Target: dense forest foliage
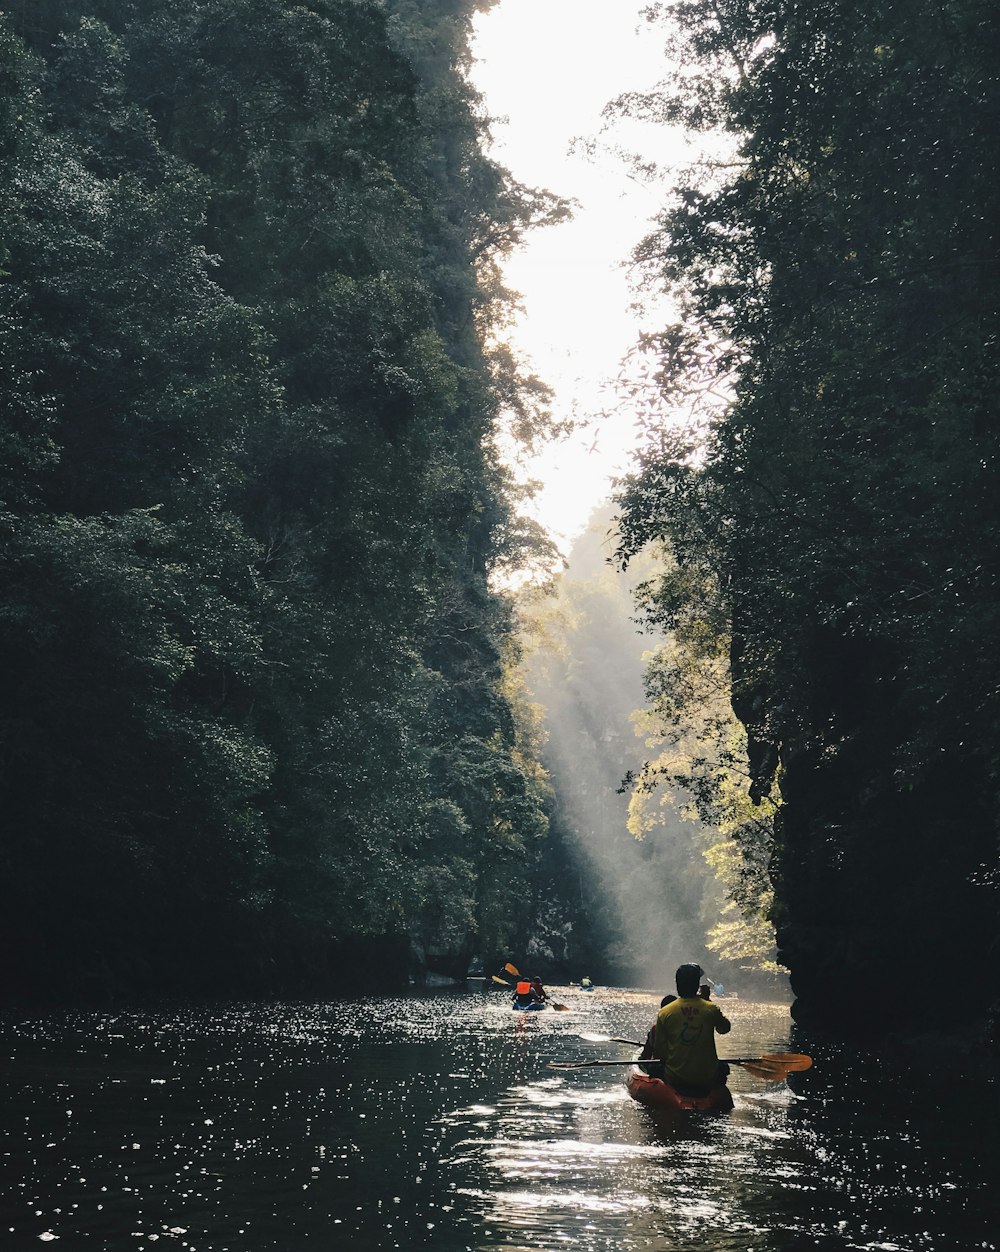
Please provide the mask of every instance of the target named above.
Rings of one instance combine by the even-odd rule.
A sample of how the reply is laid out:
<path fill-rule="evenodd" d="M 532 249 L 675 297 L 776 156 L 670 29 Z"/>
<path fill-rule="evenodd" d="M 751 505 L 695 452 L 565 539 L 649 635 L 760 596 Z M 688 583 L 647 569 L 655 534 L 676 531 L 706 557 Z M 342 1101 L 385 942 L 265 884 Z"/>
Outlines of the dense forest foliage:
<path fill-rule="evenodd" d="M 680 0 L 651 6 L 649 17 L 662 25 L 674 74 L 663 91 L 620 99 L 618 108 L 718 136 L 719 159 L 692 171 L 673 192 L 638 259 L 677 302 L 677 322 L 647 340 L 661 386 L 680 404 L 717 413 L 694 437 L 658 431 L 622 498 L 625 560 L 654 538 L 670 545 L 676 563 L 647 599 L 655 620 L 726 640 L 733 707 L 748 732 L 752 801 L 780 799 L 769 853 L 780 959 L 790 967 L 800 1020 L 848 1025 L 845 1007 L 865 995 L 863 1029 L 925 1015 L 925 996 L 957 985 L 978 993 L 957 1027 L 980 1020 L 1000 991 L 997 886 L 1000 697 L 995 650 L 1000 614 L 1000 462 L 996 133 L 1000 117 L 1000 10 L 988 0 L 839 2 L 810 6 L 755 0 Z"/>
<path fill-rule="evenodd" d="M 502 421 L 529 438 L 546 422 L 536 383 L 522 377 L 494 334 L 507 312 L 496 263 L 525 227 L 560 215 L 557 201 L 519 186 L 483 155 L 487 123 L 463 72 L 476 0 L 35 0 L 10 6 L 0 22 L 2 240 L 0 244 L 2 679 L 0 734 L 0 920 L 4 987 L 20 993 L 271 990 L 343 985 L 351 970 L 405 979 L 408 955 L 465 969 L 471 954 L 501 952 L 524 921 L 525 888 L 547 826 L 537 771 L 525 754 L 504 684 L 512 649 L 510 607 L 487 580 L 523 559 L 535 538 L 513 518 L 511 489 L 494 443 Z"/>
<path fill-rule="evenodd" d="M 705 736 L 692 731 L 698 713 L 723 707 L 730 735 L 739 727 L 718 684 L 697 673 L 691 702 L 677 717 L 687 728 L 679 736 L 661 697 L 659 676 L 673 667 L 680 647 L 673 635 L 649 634 L 636 621 L 634 601 L 638 581 L 655 582 L 662 564 L 657 553 L 643 553 L 625 576 L 610 564 L 616 540 L 609 506 L 596 511 L 587 530 L 576 540 L 550 594 L 522 607 L 526 640 L 522 667 L 541 731 L 534 753 L 544 764 L 552 792 L 551 836 L 544 865 L 552 864 L 549 881 L 541 880 L 532 951 L 554 956 L 571 977 L 588 973 L 600 981 L 669 989 L 673 968 L 692 959 L 732 989 L 774 994 L 782 984 L 773 974 L 773 932 L 761 915 L 767 903 L 741 886 L 744 865 L 728 814 L 698 806 L 698 755 Z M 622 776 L 630 772 L 660 784 L 627 791 Z"/>

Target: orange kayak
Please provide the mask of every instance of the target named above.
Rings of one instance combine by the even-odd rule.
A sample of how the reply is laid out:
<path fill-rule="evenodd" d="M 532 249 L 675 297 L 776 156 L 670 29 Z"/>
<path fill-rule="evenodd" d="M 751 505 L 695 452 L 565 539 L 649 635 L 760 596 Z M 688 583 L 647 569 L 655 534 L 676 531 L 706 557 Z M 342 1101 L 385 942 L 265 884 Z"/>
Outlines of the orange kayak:
<path fill-rule="evenodd" d="M 723 1084 L 710 1089 L 707 1095 L 699 1097 L 683 1095 L 663 1080 L 649 1075 L 639 1068 L 635 1068 L 629 1073 L 625 1084 L 629 1094 L 636 1101 L 652 1109 L 672 1111 L 694 1110 L 705 1112 L 728 1112 L 734 1107 L 730 1090 Z"/>

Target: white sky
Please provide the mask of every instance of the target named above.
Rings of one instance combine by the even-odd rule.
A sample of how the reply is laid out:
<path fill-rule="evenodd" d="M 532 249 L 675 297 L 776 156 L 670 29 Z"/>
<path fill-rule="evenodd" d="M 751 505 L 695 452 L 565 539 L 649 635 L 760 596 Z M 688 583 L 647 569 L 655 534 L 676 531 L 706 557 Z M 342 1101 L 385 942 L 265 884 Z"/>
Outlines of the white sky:
<path fill-rule="evenodd" d="M 525 311 L 511 337 L 517 352 L 554 391 L 556 416 L 591 417 L 612 404 L 619 361 L 637 339 L 640 324 L 628 305 L 635 299 L 624 267 L 632 248 L 647 231 L 662 193 L 632 179 L 625 164 L 610 153 L 593 158 L 568 151 L 574 138 L 597 138 L 606 122 L 600 115 L 607 102 L 626 90 L 645 89 L 666 75 L 662 30 L 649 26 L 639 14 L 645 0 L 505 0 L 477 19 L 472 78 L 495 121 L 493 156 L 520 181 L 579 201 L 573 222 L 535 231 L 504 269 L 509 286 L 521 293 Z M 548 448 L 525 466 L 525 475 L 545 484 L 530 509 L 563 548 L 583 529 L 593 508 L 610 493 L 611 479 L 627 469 L 635 437 L 631 416 L 623 412 Z M 685 158 L 684 150 L 669 130 L 618 123 L 604 138 L 666 165 Z"/>

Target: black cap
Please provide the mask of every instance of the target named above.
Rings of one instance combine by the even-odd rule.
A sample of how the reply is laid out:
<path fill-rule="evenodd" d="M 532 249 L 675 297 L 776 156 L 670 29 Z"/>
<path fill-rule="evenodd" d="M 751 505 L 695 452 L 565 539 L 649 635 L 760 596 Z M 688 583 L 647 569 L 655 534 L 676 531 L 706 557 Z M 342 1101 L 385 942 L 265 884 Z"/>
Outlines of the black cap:
<path fill-rule="evenodd" d="M 678 994 L 682 996 L 691 996 L 696 994 L 703 972 L 699 964 L 692 963 L 686 963 L 679 966 L 675 975 L 675 980 Z"/>

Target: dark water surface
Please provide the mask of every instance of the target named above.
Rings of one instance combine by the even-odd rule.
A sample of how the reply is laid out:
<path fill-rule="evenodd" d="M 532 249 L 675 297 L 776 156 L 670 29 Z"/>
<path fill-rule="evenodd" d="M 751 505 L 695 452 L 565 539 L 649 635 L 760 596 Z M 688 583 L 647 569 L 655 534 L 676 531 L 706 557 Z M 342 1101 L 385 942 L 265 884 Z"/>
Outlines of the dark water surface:
<path fill-rule="evenodd" d="M 629 1100 L 621 1083 L 627 1067 L 558 1073 L 545 1069 L 547 1060 L 626 1057 L 628 1048 L 579 1040 L 580 1031 L 642 1037 L 659 999 L 651 993 L 602 989 L 593 995 L 559 989 L 571 1012 L 513 1014 L 504 999 L 477 993 L 427 993 L 320 1004 L 238 1005 L 1 1019 L 3 1141 L 0 1158 L 0 1247 L 15 1252 L 58 1240 L 63 1249 L 297 1252 L 308 1249 L 520 1250 L 774 1252 L 809 1249 L 963 1252 L 1000 1247 L 998 1092 L 995 1080 L 948 1087 L 905 1068 L 813 1042 L 794 1032 L 784 1007 L 722 1001 L 734 1024 L 725 1049 L 731 1056 L 790 1049 L 811 1051 L 817 1064 L 791 1084 L 766 1084 L 734 1069 L 731 1081 L 737 1108 L 726 1118 L 658 1118 Z"/>

